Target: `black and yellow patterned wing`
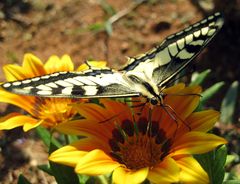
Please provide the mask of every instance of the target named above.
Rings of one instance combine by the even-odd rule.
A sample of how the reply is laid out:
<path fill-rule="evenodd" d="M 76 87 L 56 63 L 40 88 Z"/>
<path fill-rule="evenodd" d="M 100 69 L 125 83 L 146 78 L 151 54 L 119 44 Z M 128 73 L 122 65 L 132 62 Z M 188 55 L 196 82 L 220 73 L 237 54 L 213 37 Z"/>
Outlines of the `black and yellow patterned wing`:
<path fill-rule="evenodd" d="M 146 53 L 136 57 L 130 58 L 128 64 L 121 70 L 127 73 L 144 73 L 148 78 L 153 80 L 159 87 L 164 86 L 181 71 L 201 52 L 217 33 L 221 28 L 223 24 L 223 19 L 222 15 L 218 12 L 200 21 L 177 33 L 169 36 L 158 46 L 150 51 Z"/>

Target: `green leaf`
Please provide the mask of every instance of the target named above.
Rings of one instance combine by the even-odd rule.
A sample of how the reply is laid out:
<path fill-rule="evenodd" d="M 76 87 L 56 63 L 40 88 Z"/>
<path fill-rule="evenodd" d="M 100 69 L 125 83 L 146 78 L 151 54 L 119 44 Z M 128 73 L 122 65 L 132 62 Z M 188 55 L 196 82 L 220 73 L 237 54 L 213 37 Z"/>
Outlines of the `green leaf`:
<path fill-rule="evenodd" d="M 114 8 L 108 3 L 107 2 L 106 0 L 100 0 L 100 4 L 102 8 L 106 13 L 107 15 L 111 16 L 115 14 L 116 12 Z"/>
<path fill-rule="evenodd" d="M 78 175 L 74 172 L 74 168 L 67 166 L 56 163 L 50 161 L 50 167 L 53 175 L 58 184 L 76 184 L 80 183 L 78 177 Z M 58 148 L 53 144 L 51 144 L 50 147 L 50 154 Z"/>
<path fill-rule="evenodd" d="M 37 167 L 41 170 L 52 176 L 54 174 L 52 172 L 49 164 L 46 164 L 42 165 L 38 165 Z"/>
<path fill-rule="evenodd" d="M 196 73 L 193 73 L 191 80 L 190 86 L 193 86 L 202 84 L 209 74 L 210 74 L 211 70 L 209 69 L 206 70 L 200 73 L 194 72 Z"/>
<path fill-rule="evenodd" d="M 56 139 L 52 138 L 50 133 L 47 129 L 42 127 L 43 126 L 38 126 L 36 129 L 36 131 L 38 135 L 47 147 L 49 148 L 51 140 L 52 142 L 52 143 L 56 145 L 57 147 L 61 147 L 61 145 Z"/>
<path fill-rule="evenodd" d="M 112 25 L 110 21 L 106 21 L 105 24 L 105 29 L 108 35 L 112 35 L 113 30 L 112 29 Z"/>
<path fill-rule="evenodd" d="M 223 184 L 239 184 L 240 182 L 240 180 L 230 180 L 223 182 Z"/>
<path fill-rule="evenodd" d="M 207 100 L 214 96 L 223 86 L 224 84 L 224 82 L 219 82 L 215 84 L 204 91 L 201 95 L 202 95 L 201 102 L 203 104 L 205 104 Z"/>
<path fill-rule="evenodd" d="M 225 97 L 224 98 L 221 105 L 221 116 L 220 118 L 221 122 L 225 123 L 229 123 L 233 122 L 233 117 L 235 109 L 236 101 L 237 103 L 238 89 L 239 83 L 236 81 L 232 83 L 232 84 L 228 90 Z"/>
<path fill-rule="evenodd" d="M 18 180 L 17 184 L 31 184 L 30 181 L 28 181 L 21 173 L 18 178 Z"/>
<path fill-rule="evenodd" d="M 202 167 L 207 173 L 211 184 L 222 184 L 224 177 L 225 172 L 224 168 L 226 160 L 227 154 L 227 150 L 225 145 L 216 150 L 212 151 L 211 152 L 199 155 L 194 155 L 194 156 L 198 161 Z"/>

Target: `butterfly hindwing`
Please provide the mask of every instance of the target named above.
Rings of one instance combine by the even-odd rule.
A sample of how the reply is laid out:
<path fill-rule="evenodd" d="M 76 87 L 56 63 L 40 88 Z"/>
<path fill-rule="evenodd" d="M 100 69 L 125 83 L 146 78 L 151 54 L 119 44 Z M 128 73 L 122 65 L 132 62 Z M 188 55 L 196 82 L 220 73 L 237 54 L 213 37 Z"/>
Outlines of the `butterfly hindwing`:
<path fill-rule="evenodd" d="M 159 87 L 163 86 L 173 78 L 192 61 L 209 42 L 216 34 L 221 28 L 223 24 L 223 19 L 221 13 L 215 13 L 215 14 L 194 24 L 183 30 L 175 34 L 168 36 L 160 45 L 148 52 L 142 55 L 138 56 L 134 58 L 130 58 L 128 64 L 121 71 L 132 72 L 132 71 L 139 72 L 143 72 L 148 78 L 153 80 Z"/>
<path fill-rule="evenodd" d="M 33 78 L 28 79 L 20 81 L 9 82 L 2 85 L 2 87 L 8 91 L 19 94 L 28 95 L 47 97 L 58 97 L 81 98 L 86 98 L 109 97 L 117 97 L 136 96 L 140 96 L 137 92 L 132 90 L 124 80 L 122 75 L 120 72 L 116 72 L 110 69 L 97 69 L 93 70 L 87 70 L 83 72 L 60 72 Z"/>

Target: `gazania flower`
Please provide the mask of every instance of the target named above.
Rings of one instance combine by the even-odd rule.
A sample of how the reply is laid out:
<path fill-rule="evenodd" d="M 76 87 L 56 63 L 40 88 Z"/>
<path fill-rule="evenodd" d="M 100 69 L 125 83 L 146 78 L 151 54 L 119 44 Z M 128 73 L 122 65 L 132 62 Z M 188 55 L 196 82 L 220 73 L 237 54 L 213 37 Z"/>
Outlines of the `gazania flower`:
<path fill-rule="evenodd" d="M 100 101 L 100 105 L 89 103 L 82 105 L 74 105 L 77 110 L 86 119 L 75 120 L 65 123 L 60 124 L 55 128 L 63 133 L 82 135 L 86 137 L 74 143 L 63 147 L 52 153 L 49 158 L 52 161 L 74 167 L 76 172 L 80 174 L 91 175 L 102 175 L 112 172 L 112 182 L 121 184 L 128 183 L 140 183 L 147 179 L 154 183 L 207 183 L 209 180 L 207 175 L 197 162 L 191 155 L 204 153 L 214 149 L 218 146 L 227 142 L 224 139 L 206 132 L 211 129 L 218 118 L 219 113 L 213 110 L 197 112 L 193 112 L 198 105 L 199 99 L 199 95 L 187 95 L 183 96 L 182 94 L 199 94 L 201 90 L 199 87 L 185 87 L 182 83 L 163 91 L 167 95 L 164 99 L 165 106 L 156 106 L 151 109 L 147 104 L 144 109 L 139 111 L 140 108 L 131 108 L 127 105 L 116 101 L 104 99 Z"/>
<path fill-rule="evenodd" d="M 25 110 L 29 115 L 25 115 L 18 113 L 11 113 L 4 117 L 0 119 L 0 130 L 4 130 L 11 129 L 16 127 L 23 126 L 24 131 L 27 131 L 41 124 L 46 127 L 53 127 L 60 123 L 69 121 L 77 112 L 68 104 L 72 104 L 75 100 L 71 99 L 57 98 L 42 98 L 30 96 L 26 96 L 10 93 L 0 88 L 0 102 L 9 103 L 17 106 Z M 64 55 L 61 59 L 56 56 L 51 56 L 45 64 L 42 63 L 39 58 L 31 54 L 25 54 L 22 66 L 10 64 L 3 67 L 3 70 L 5 74 L 7 81 L 12 81 L 39 76 L 56 72 L 65 71 L 74 71 L 74 66 L 71 59 L 68 55 Z M 102 62 L 92 62 L 91 64 L 95 66 L 105 66 L 106 63 Z M 78 70 L 87 69 L 88 65 L 84 64 L 77 69 Z"/>

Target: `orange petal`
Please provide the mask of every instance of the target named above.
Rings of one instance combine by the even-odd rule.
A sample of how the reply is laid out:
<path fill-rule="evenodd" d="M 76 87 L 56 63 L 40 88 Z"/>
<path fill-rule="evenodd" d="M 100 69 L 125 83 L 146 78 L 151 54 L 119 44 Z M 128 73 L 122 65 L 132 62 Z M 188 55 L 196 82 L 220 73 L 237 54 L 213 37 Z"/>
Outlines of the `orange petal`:
<path fill-rule="evenodd" d="M 194 113 L 189 116 L 186 120 L 187 124 L 189 124 L 189 125 L 193 131 L 199 131 L 206 132 L 213 128 L 214 124 L 216 123 L 219 118 L 220 113 L 218 111 L 210 110 L 204 110 L 206 111 L 196 112 Z"/>
<path fill-rule="evenodd" d="M 32 118 L 24 115 L 17 114 L 15 113 L 13 117 L 13 114 L 9 114 L 7 117 L 3 117 L 5 118 L 0 120 L 4 120 L 0 122 L 0 130 L 7 130 L 15 128 L 20 126 L 24 126 L 24 131 L 28 131 L 29 129 L 33 128 L 37 125 L 39 125 L 39 124 L 38 120 Z"/>
<path fill-rule="evenodd" d="M 114 125 L 115 124 L 106 122 L 107 123 L 100 123 L 99 121 L 95 122 L 91 120 L 81 119 L 83 120 L 68 121 L 70 122 L 62 123 L 58 124 L 55 128 L 60 132 L 67 134 L 78 135 L 80 135 L 88 137 L 93 137 L 91 136 L 97 137 L 102 140 L 106 143 L 108 140 L 112 135 L 112 130 L 114 127 Z"/>
<path fill-rule="evenodd" d="M 180 169 L 177 164 L 172 158 L 168 157 L 166 157 L 161 163 L 149 171 L 148 179 L 153 183 L 159 183 L 164 184 L 177 183 L 179 182 L 180 170 Z"/>
<path fill-rule="evenodd" d="M 82 71 L 90 69 L 89 66 L 89 65 L 96 68 L 108 68 L 106 67 L 107 63 L 106 61 L 87 61 L 87 64 L 85 63 L 81 65 L 77 68 L 77 71 Z"/>
<path fill-rule="evenodd" d="M 224 144 L 228 143 L 227 142 L 225 139 L 220 137 L 213 134 L 206 133 L 193 131 L 188 133 L 187 133 L 175 140 L 174 143 L 171 148 L 173 152 L 172 151 L 171 155 L 190 154 L 198 154 L 205 153 L 214 149 L 218 146 Z"/>
<path fill-rule="evenodd" d="M 80 174 L 93 175 L 100 175 L 110 173 L 115 169 L 120 166 L 120 163 L 119 163 L 115 161 L 109 156 L 104 152 L 101 150 L 100 150 L 97 149 L 90 152 L 83 157 L 81 159 L 78 163 L 76 167 L 75 166 L 75 171 Z"/>
<path fill-rule="evenodd" d="M 87 154 L 88 154 L 88 152 L 79 150 L 78 148 L 72 145 L 67 145 L 69 146 L 65 146 L 55 151 L 49 156 L 49 160 L 54 162 L 66 165 L 73 167 L 75 167 L 82 158 L 83 157 Z"/>
<path fill-rule="evenodd" d="M 177 160 L 176 159 L 177 163 L 181 169 L 180 176 L 180 183 L 184 183 L 193 184 L 197 183 L 198 184 L 205 184 L 209 183 L 209 178 L 207 174 L 203 169 L 199 163 L 192 157 L 183 157 Z"/>
<path fill-rule="evenodd" d="M 180 118 L 184 120 L 187 117 L 195 110 L 199 103 L 200 98 L 201 97 L 193 94 L 200 94 L 201 90 L 202 89 L 198 86 L 196 87 L 187 87 L 177 93 L 173 93 L 170 97 L 170 93 L 166 98 L 165 103 L 171 107 L 177 114 Z"/>
<path fill-rule="evenodd" d="M 43 75 L 46 73 L 45 71 L 42 63 L 41 60 L 32 54 L 29 53 L 24 55 L 23 66 L 24 71 L 25 71 L 27 76 L 29 77 L 27 78 L 32 77 Z"/>
<path fill-rule="evenodd" d="M 167 88 L 163 90 L 164 94 L 173 94 L 177 93 L 185 88 L 185 84 L 184 83 L 180 83 L 178 84 L 177 84 L 173 86 Z"/>
<path fill-rule="evenodd" d="M 149 168 L 143 168 L 135 171 L 131 170 L 130 170 L 124 167 L 119 167 L 115 169 L 112 176 L 113 183 L 120 184 L 128 184 L 126 183 L 133 184 L 138 184 L 143 182 L 147 177 L 149 170 Z"/>
<path fill-rule="evenodd" d="M 0 102 L 7 103 L 18 106 L 19 107 L 25 110 L 30 113 L 33 108 L 34 101 L 35 97 L 29 96 L 23 96 L 11 93 L 0 89 Z"/>

